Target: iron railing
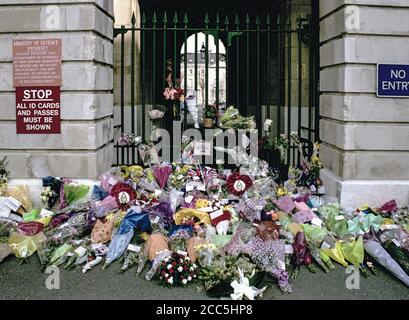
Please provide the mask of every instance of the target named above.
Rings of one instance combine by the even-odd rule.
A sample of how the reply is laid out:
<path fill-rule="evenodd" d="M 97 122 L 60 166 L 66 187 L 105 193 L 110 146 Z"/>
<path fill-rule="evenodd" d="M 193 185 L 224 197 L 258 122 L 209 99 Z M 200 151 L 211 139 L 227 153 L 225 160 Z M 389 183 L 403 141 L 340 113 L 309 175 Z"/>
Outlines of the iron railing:
<path fill-rule="evenodd" d="M 311 152 L 313 141 L 319 140 L 319 25 L 315 7 L 312 16 L 300 16 L 293 22 L 289 11 L 285 16 L 246 16 L 220 17 L 218 13 L 213 20 L 205 13 L 202 27 L 189 26 L 189 15 L 174 13 L 171 18 L 166 12 L 160 16 L 155 12 L 149 17 L 142 13 L 139 25 L 134 14 L 129 27 L 123 26 L 114 30 L 115 37 L 120 40 L 120 124 L 116 128 L 123 133 L 139 134 L 146 140 L 148 123 L 146 115 L 150 106 L 165 105 L 163 90 L 168 85 L 166 79 L 169 74 L 167 66 L 171 60 L 173 68 L 172 76 L 173 84 L 183 74 L 182 88 L 186 92 L 188 88 L 188 69 L 194 69 L 194 90 L 199 90 L 198 72 L 202 56 L 205 65 L 204 86 L 203 92 L 206 105 L 210 103 L 231 105 L 235 105 L 243 115 L 254 115 L 257 121 L 257 127 L 261 129 L 266 118 L 274 119 L 275 135 L 285 134 L 290 135 L 293 130 L 298 133 L 307 150 Z M 136 145 L 124 146 L 116 142 L 116 165 L 128 165 L 140 163 Z M 130 55 L 130 104 L 126 106 L 126 79 L 125 68 L 126 46 L 131 46 Z M 222 59 L 226 69 L 226 101 L 221 101 L 220 88 L 220 66 Z M 291 144 L 287 154 L 287 163 L 299 163 L 300 155 L 296 146 Z M 209 67 L 215 63 L 215 88 L 209 88 Z M 214 39 L 216 48 L 215 61 L 210 61 L 209 39 Z M 195 52 L 188 52 L 187 39 L 194 36 Z M 204 52 L 200 52 L 199 33 L 205 34 Z M 215 100 L 210 102 L 209 89 L 215 89 Z M 183 128 L 188 128 L 186 111 L 183 118 Z M 193 53 L 194 61 L 189 65 L 188 55 Z M 138 113 L 142 118 L 138 127 L 136 117 Z M 224 44 L 225 50 L 220 50 L 220 43 Z M 130 117 L 130 124 L 127 128 L 126 122 Z M 130 40 L 126 41 L 126 35 L 130 34 Z M 184 42 L 184 52 L 180 52 Z M 139 56 L 140 64 L 136 63 Z"/>

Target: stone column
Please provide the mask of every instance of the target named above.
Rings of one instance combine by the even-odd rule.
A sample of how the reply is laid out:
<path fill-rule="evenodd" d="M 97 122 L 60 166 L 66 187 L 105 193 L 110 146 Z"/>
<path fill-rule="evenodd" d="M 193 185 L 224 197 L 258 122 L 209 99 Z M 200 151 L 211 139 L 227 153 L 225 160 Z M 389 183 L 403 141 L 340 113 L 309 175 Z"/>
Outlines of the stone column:
<path fill-rule="evenodd" d="M 95 179 L 113 164 L 113 93 L 113 4 L 111 0 L 61 0 L 52 2 L 47 0 L 0 0 L 0 157 L 7 155 L 10 161 L 9 169 L 11 173 L 11 178 L 24 179 L 38 179 L 47 175 L 88 179 Z M 36 39 L 38 38 L 62 38 L 62 46 L 61 131 L 60 135 L 16 135 L 16 122 L 15 91 L 13 87 L 12 56 L 12 39 Z M 50 16 L 54 21 L 49 23 Z"/>
<path fill-rule="evenodd" d="M 378 63 L 409 63 L 409 4 L 407 0 L 340 0 L 334 1 L 320 0 L 321 31 L 321 117 L 321 137 L 323 141 L 321 149 L 321 158 L 326 168 L 323 172 L 322 177 L 330 194 L 340 197 L 341 203 L 344 207 L 355 207 L 367 203 L 374 206 L 379 206 L 385 201 L 396 199 L 401 206 L 408 204 L 409 198 L 409 99 L 380 98 L 376 97 L 376 71 Z"/>

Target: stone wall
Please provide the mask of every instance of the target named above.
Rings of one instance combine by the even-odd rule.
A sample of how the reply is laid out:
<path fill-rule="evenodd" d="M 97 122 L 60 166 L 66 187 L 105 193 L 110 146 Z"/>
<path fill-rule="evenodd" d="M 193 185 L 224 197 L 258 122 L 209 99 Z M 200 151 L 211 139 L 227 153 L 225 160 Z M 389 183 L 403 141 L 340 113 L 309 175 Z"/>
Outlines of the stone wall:
<path fill-rule="evenodd" d="M 380 98 L 376 97 L 376 72 L 378 63 L 408 63 L 409 51 L 409 2 L 405 0 L 320 0 L 321 30 L 321 117 L 321 136 L 322 140 L 321 157 L 327 170 L 322 174 L 331 193 L 340 197 L 344 206 L 355 206 L 364 203 L 379 205 L 384 201 L 396 198 L 402 206 L 409 202 L 409 99 Z"/>
<path fill-rule="evenodd" d="M 57 1 L 37 0 L 0 0 L 0 121 L 0 157 L 7 155 L 10 161 L 11 178 L 40 178 L 46 175 L 64 176 L 93 179 L 110 167 L 113 161 L 113 149 L 112 145 L 113 135 L 113 42 L 113 2 L 109 0 L 61 0 Z M 63 49 L 61 101 L 61 135 L 16 135 L 15 92 L 12 81 L 12 39 L 36 39 L 39 38 L 61 38 Z M 58 23 L 50 26 L 45 23 L 50 12 L 58 12 Z"/>

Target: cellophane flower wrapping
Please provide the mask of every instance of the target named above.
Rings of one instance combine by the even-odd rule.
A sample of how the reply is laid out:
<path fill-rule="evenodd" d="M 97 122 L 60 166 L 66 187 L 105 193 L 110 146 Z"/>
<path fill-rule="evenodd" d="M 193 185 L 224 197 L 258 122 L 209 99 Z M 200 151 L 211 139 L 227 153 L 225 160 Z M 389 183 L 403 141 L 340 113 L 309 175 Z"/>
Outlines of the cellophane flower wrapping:
<path fill-rule="evenodd" d="M 308 248 L 305 236 L 306 235 L 302 232 L 298 232 L 296 235 L 293 245 L 293 249 L 292 264 L 296 267 L 300 267 L 305 261 L 306 257 L 308 254 Z"/>
<path fill-rule="evenodd" d="M 392 241 L 388 240 L 382 244 L 385 249 L 395 260 L 402 268 L 405 272 L 405 273 L 409 275 L 409 254 L 405 253 L 404 249 L 396 245 L 397 244 Z"/>
<path fill-rule="evenodd" d="M 334 246 L 335 247 L 327 248 L 321 248 L 321 250 L 324 254 L 328 256 L 345 267 L 349 266 L 345 259 L 344 255 L 341 248 L 341 244 L 338 240 Z"/>
<path fill-rule="evenodd" d="M 238 110 L 232 106 L 228 107 L 223 115 L 220 119 L 220 127 L 226 129 L 230 128 L 237 129 L 243 129 L 252 130 L 256 128 L 256 124 L 253 116 L 251 117 L 245 117 L 241 116 Z"/>
<path fill-rule="evenodd" d="M 364 242 L 364 248 L 367 253 L 381 265 L 384 267 L 400 280 L 407 286 L 409 287 L 409 277 L 404 271 L 401 267 L 390 255 L 382 246 L 379 242 L 372 240 L 368 240 Z"/>
<path fill-rule="evenodd" d="M 127 248 L 131 240 L 134 235 L 134 230 L 132 229 L 126 233 L 120 234 L 121 233 L 116 233 L 113 237 L 109 245 L 109 249 L 104 267 L 106 267 L 112 263 L 114 261 L 121 257 Z"/>
<path fill-rule="evenodd" d="M 84 198 L 88 193 L 90 188 L 89 186 L 71 182 L 72 183 L 64 184 L 64 187 L 63 185 L 65 195 L 65 199 L 68 205 L 71 205 L 77 201 L 78 201 Z"/>
<path fill-rule="evenodd" d="M 357 240 L 354 239 L 350 241 L 343 241 L 341 244 L 341 249 L 345 259 L 357 267 L 360 267 L 361 265 L 364 261 L 364 252 L 363 239 L 361 235 Z"/>
<path fill-rule="evenodd" d="M 173 216 L 174 212 L 170 201 L 162 201 L 157 204 L 147 209 L 146 210 L 146 211 L 152 219 L 156 219 L 156 217 L 160 217 L 158 222 L 160 226 L 166 229 L 170 229 L 173 224 Z"/>
<path fill-rule="evenodd" d="M 43 232 L 38 233 L 32 236 L 26 236 L 17 232 L 12 232 L 9 239 L 8 244 L 12 249 L 15 256 L 19 258 L 27 258 L 36 252 L 39 247 L 41 242 L 45 241 L 46 238 Z"/>
<path fill-rule="evenodd" d="M 153 167 L 153 172 L 155 176 L 157 182 L 158 182 L 160 189 L 163 189 L 167 183 L 169 177 L 172 172 L 172 166 L 169 164 L 158 164 Z"/>

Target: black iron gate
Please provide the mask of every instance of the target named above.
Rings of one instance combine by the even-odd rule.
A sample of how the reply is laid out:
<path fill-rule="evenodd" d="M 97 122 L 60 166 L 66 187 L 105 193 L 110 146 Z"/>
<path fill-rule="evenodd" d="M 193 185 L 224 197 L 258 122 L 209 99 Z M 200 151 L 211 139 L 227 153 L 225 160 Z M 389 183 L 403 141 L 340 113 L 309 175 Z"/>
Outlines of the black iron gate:
<path fill-rule="evenodd" d="M 149 124 L 148 111 L 153 108 L 170 106 L 163 93 L 165 88 L 177 84 L 177 79 L 182 78 L 180 86 L 185 93 L 191 88 L 201 91 L 204 106 L 211 104 L 226 106 L 235 105 L 243 116 L 254 115 L 257 123 L 257 128 L 261 129 L 265 119 L 272 119 L 275 136 L 297 132 L 307 151 L 311 151 L 313 142 L 319 140 L 319 49 L 317 8 L 313 8 L 313 14 L 308 16 L 300 16 L 293 20 L 288 8 L 286 14 L 258 16 L 238 15 L 221 17 L 218 13 L 214 18 L 204 13 L 202 26 L 191 26 L 187 14 L 175 13 L 171 16 L 165 12 L 160 15 L 155 12 L 149 16 L 142 12 L 139 25 L 135 16 L 132 16 L 132 26 L 115 28 L 115 36 L 120 42 L 120 124 L 116 128 L 121 134 L 140 135 L 143 141 L 148 140 Z M 125 144 L 115 141 L 116 165 L 130 165 L 139 163 L 138 149 L 135 143 Z M 300 161 L 300 155 L 296 145 L 290 143 L 285 162 L 295 164 Z M 183 128 L 189 127 L 186 111 L 181 118 Z M 194 49 L 191 53 L 188 43 L 194 43 Z M 130 68 L 124 64 L 127 57 L 130 61 Z M 126 85 L 130 87 L 129 93 L 125 89 Z M 194 80 L 189 80 L 189 72 Z M 221 82 L 226 90 L 221 90 Z M 130 98 L 129 106 L 125 101 Z"/>

